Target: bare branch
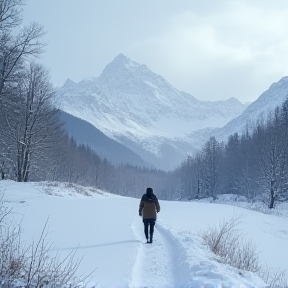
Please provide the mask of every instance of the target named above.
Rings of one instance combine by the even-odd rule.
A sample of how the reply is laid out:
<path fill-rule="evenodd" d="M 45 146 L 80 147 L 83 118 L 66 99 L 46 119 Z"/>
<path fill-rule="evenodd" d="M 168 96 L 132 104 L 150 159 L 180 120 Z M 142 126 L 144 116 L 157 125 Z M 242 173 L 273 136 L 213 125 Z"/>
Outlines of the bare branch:
<path fill-rule="evenodd" d="M 256 252 L 256 245 L 251 241 L 245 243 L 242 238 L 240 233 L 235 229 L 238 224 L 240 224 L 240 219 L 244 216 L 234 216 L 229 220 L 223 220 L 218 226 L 210 228 L 208 231 L 203 232 L 201 236 L 204 242 L 208 247 L 215 255 L 219 256 L 219 260 L 223 263 L 228 264 L 239 269 L 244 270 L 255 272 L 259 271 L 261 267 L 258 263 L 258 255 Z"/>

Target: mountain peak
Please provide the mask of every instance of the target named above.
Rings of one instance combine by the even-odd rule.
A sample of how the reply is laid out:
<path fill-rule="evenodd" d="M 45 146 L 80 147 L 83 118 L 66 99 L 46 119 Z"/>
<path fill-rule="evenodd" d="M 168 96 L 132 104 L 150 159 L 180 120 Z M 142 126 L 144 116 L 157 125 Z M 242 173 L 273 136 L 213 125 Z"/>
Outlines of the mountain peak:
<path fill-rule="evenodd" d="M 113 61 L 118 62 L 125 62 L 131 60 L 129 58 L 122 53 L 120 53 L 120 54 L 116 56 L 112 62 L 115 62 Z"/>
<path fill-rule="evenodd" d="M 67 87 L 71 87 L 77 84 L 72 80 L 68 78 L 64 84 L 63 86 Z"/>
<path fill-rule="evenodd" d="M 119 68 L 125 68 L 129 70 L 137 67 L 142 66 L 138 63 L 133 61 L 123 54 L 121 52 L 119 55 L 114 58 L 114 59 L 109 65 L 118 67 Z"/>
<path fill-rule="evenodd" d="M 113 61 L 108 64 L 104 69 L 102 73 L 98 78 L 98 80 L 97 80 L 99 84 L 104 84 L 105 83 L 109 85 L 111 84 L 112 79 L 115 86 L 115 81 L 117 81 L 120 86 L 129 79 L 133 79 L 132 75 L 136 76 L 138 72 L 139 74 L 139 70 L 144 70 L 148 69 L 146 68 L 142 65 L 138 63 L 133 61 L 121 53 L 117 56 L 115 57 Z"/>
<path fill-rule="evenodd" d="M 234 97 L 231 97 L 225 101 L 229 102 L 227 103 L 241 104 L 242 104 L 238 99 Z"/>
<path fill-rule="evenodd" d="M 121 53 L 115 57 L 114 60 L 108 65 L 119 67 L 126 67 L 124 68 L 129 69 L 133 67 L 138 67 L 141 65 L 138 63 L 133 61 L 123 54 Z"/>

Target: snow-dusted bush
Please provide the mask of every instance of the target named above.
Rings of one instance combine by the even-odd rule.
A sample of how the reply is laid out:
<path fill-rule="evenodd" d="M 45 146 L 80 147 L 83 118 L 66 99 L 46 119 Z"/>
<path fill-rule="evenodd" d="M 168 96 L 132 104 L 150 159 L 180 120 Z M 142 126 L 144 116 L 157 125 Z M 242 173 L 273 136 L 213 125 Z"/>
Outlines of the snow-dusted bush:
<path fill-rule="evenodd" d="M 0 288 L 18 288 L 22 287 L 29 288 L 65 288 L 84 287 L 78 283 L 83 283 L 86 277 L 82 279 L 76 278 L 75 274 L 80 262 L 78 259 L 74 259 L 76 250 L 67 255 L 64 259 L 57 255 L 51 253 L 51 244 L 46 239 L 47 233 L 46 231 L 47 221 L 44 227 L 38 241 L 32 243 L 30 246 L 24 247 L 21 241 L 21 227 L 12 228 L 6 220 L 11 211 L 4 207 L 3 203 L 0 203 Z"/>
<path fill-rule="evenodd" d="M 224 219 L 222 222 L 215 226 L 210 228 L 206 231 L 202 232 L 201 236 L 204 242 L 213 253 L 218 256 L 221 262 L 246 271 L 256 272 L 260 270 L 260 266 L 258 260 L 258 255 L 256 251 L 256 245 L 251 241 L 245 242 L 242 237 L 240 231 L 237 230 L 236 227 L 240 222 L 241 216 L 234 216 L 229 220 Z"/>
<path fill-rule="evenodd" d="M 287 270 L 276 269 L 272 269 L 266 266 L 267 267 L 262 267 L 258 274 L 264 281 L 268 285 L 267 288 L 288 288 L 288 277 Z"/>

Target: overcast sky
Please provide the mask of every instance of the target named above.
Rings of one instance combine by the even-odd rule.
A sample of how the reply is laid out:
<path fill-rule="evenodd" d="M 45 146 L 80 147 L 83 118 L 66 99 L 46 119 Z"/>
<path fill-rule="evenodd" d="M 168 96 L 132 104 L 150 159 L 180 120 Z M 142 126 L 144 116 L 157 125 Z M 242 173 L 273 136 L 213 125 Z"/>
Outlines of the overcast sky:
<path fill-rule="evenodd" d="M 146 65 L 154 72 L 162 76 L 177 89 L 190 93 L 199 100 L 224 100 L 234 96 L 243 102 L 254 101 L 273 83 L 288 75 L 288 0 L 145 0 L 28 0 L 24 12 L 25 21 L 30 22 L 34 20 L 44 26 L 47 33 L 44 39 L 48 44 L 41 60 L 50 71 L 53 84 L 61 87 L 68 77 L 76 82 L 92 76 L 98 77 L 106 66 L 119 54 L 123 53 L 132 60 Z"/>

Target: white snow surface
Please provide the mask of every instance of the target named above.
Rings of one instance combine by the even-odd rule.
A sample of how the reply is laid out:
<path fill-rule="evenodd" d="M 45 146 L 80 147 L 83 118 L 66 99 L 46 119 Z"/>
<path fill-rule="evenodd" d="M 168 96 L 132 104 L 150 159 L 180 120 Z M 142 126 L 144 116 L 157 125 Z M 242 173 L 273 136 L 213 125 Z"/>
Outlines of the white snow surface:
<path fill-rule="evenodd" d="M 261 263 L 275 269 L 287 269 L 288 251 L 287 247 L 288 235 L 287 229 L 288 221 L 287 214 L 277 215 L 266 214 L 231 205 L 205 202 L 190 202 L 160 201 L 161 208 L 156 224 L 153 244 L 145 244 L 142 219 L 138 215 L 139 200 L 115 195 L 92 188 L 85 188 L 73 184 L 55 183 L 18 183 L 6 180 L 0 182 L 0 191 L 4 194 L 3 199 L 4 205 L 12 209 L 10 216 L 16 225 L 21 219 L 21 225 L 23 229 L 22 239 L 27 242 L 38 239 L 46 221 L 49 217 L 48 227 L 49 231 L 47 240 L 53 241 L 52 252 L 58 251 L 63 257 L 75 249 L 77 257 L 83 257 L 78 271 L 78 275 L 87 274 L 96 269 L 81 286 L 87 288 L 139 288 L 149 287 L 166 288 L 170 287 L 201 288 L 262 288 L 266 287 L 263 281 L 256 275 L 250 272 L 242 271 L 220 263 L 202 243 L 198 233 L 218 224 L 222 219 L 228 219 L 236 215 L 244 216 L 239 227 L 245 236 L 255 242 L 259 251 L 259 258 Z"/>

